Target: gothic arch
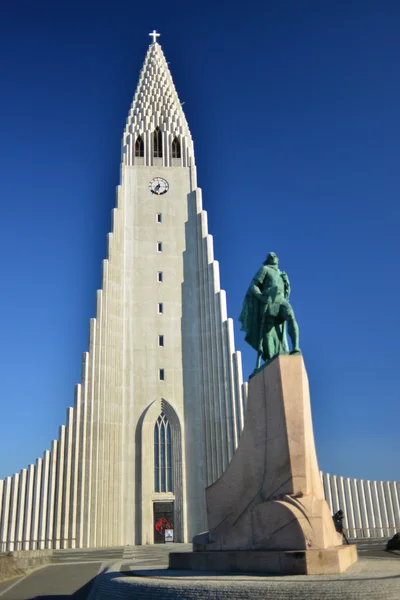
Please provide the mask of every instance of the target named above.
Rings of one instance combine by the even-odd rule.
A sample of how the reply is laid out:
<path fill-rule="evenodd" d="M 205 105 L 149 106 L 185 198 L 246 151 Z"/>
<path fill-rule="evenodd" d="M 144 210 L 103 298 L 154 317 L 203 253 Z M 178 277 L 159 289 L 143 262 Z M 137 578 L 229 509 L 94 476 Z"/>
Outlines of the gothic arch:
<path fill-rule="evenodd" d="M 162 133 L 158 126 L 156 128 L 153 134 L 153 156 L 156 158 L 162 158 L 163 154 L 162 141 Z"/>
<path fill-rule="evenodd" d="M 172 158 L 180 159 L 181 157 L 181 145 L 179 140 L 176 136 L 173 138 L 172 145 Z"/>
<path fill-rule="evenodd" d="M 174 513 L 175 541 L 184 541 L 185 537 L 186 523 L 184 507 L 183 470 L 183 451 L 181 419 L 171 403 L 164 399 L 160 399 L 152 402 L 143 412 L 138 422 L 136 433 L 137 476 L 136 481 L 136 530 L 138 534 L 136 543 L 140 544 L 153 543 L 153 502 L 158 499 L 174 500 Z M 154 427 L 161 412 L 165 415 L 171 427 L 173 452 L 173 475 L 174 487 L 172 493 L 159 494 L 154 491 Z"/>
<path fill-rule="evenodd" d="M 135 157 L 144 157 L 144 142 L 142 137 L 140 136 L 142 135 L 138 135 L 135 142 Z"/>

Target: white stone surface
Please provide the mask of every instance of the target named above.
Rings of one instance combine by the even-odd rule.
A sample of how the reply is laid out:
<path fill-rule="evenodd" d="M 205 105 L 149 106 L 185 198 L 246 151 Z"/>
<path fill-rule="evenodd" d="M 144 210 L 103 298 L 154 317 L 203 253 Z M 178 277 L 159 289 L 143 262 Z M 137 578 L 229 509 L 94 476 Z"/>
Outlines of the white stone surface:
<path fill-rule="evenodd" d="M 54 501 L 54 515 L 53 538 L 53 547 L 56 549 L 60 549 L 62 518 L 63 485 L 64 477 L 64 464 L 65 442 L 65 426 L 60 426 L 59 431 L 59 441 L 57 449 L 56 478 Z"/>
<path fill-rule="evenodd" d="M 2 547 L 7 545 L 8 539 L 8 521 L 10 509 L 11 488 L 12 482 L 12 477 L 8 477 L 4 480 L 3 491 L 2 504 L 2 508 L 0 516 L 0 542 Z"/>
<path fill-rule="evenodd" d="M 2 511 L 3 503 L 3 494 L 4 484 L 4 480 L 0 480 L 0 528 L 1 526 L 2 515 L 3 509 Z M 1 542 L 1 537 L 0 540 Z"/>
<path fill-rule="evenodd" d="M 31 463 L 28 468 L 27 477 L 26 489 L 25 508 L 25 514 L 23 532 L 23 537 L 22 550 L 30 550 L 31 531 L 32 509 L 33 486 L 34 482 L 35 472 L 35 466 Z"/>
<path fill-rule="evenodd" d="M 364 480 L 360 480 L 356 482 L 358 488 L 360 501 L 361 519 L 362 534 L 366 533 L 366 537 L 370 537 L 370 524 L 367 509 L 365 490 L 365 484 Z"/>
<path fill-rule="evenodd" d="M 355 529 L 356 525 L 355 523 L 354 508 L 354 501 L 351 488 L 351 482 L 350 478 L 345 478 L 344 482 L 345 496 L 346 500 L 346 504 L 350 509 L 346 511 L 348 520 L 348 527 L 351 529 Z"/>
<path fill-rule="evenodd" d="M 354 517 L 355 527 L 356 532 L 360 532 L 362 527 L 361 511 L 359 495 L 359 491 L 357 485 L 357 481 L 353 479 L 349 480 L 352 493 L 352 500 Z M 329 505 L 329 500 L 328 503 Z"/>
<path fill-rule="evenodd" d="M 42 466 L 42 472 L 40 496 L 39 513 L 38 538 L 39 542 L 36 548 L 41 550 L 46 549 L 46 523 L 47 519 L 48 497 L 49 474 L 50 466 L 50 451 L 45 450 Z"/>
<path fill-rule="evenodd" d="M 40 457 L 36 461 L 34 475 L 33 487 L 32 506 L 32 517 L 31 522 L 30 541 L 30 549 L 35 551 L 38 547 L 38 536 L 39 518 L 39 514 L 41 491 L 41 487 L 42 467 L 43 461 Z"/>
<path fill-rule="evenodd" d="M 18 502 L 16 522 L 16 537 L 17 545 L 16 550 L 22 550 L 23 530 L 25 514 L 25 502 L 27 479 L 27 469 L 22 469 L 20 473 L 20 480 Z"/>
<path fill-rule="evenodd" d="M 15 474 L 12 478 L 11 492 L 10 497 L 10 502 L 9 519 L 7 536 L 8 542 L 8 550 L 15 550 L 15 536 L 16 520 L 17 512 L 18 504 L 17 506 L 19 487 L 19 474 Z"/>
<path fill-rule="evenodd" d="M 398 528 L 400 531 L 400 495 L 398 491 L 396 486 L 396 482 L 388 482 L 389 487 L 390 487 L 393 505 L 393 523 L 396 523 L 396 519 L 398 518 Z"/>
<path fill-rule="evenodd" d="M 75 386 L 75 403 L 73 417 L 72 445 L 71 468 L 71 508 L 68 517 L 68 536 L 70 539 L 70 543 L 68 547 L 74 548 L 77 547 L 77 515 L 78 485 L 80 449 L 81 414 L 81 385 L 79 384 Z"/>
<path fill-rule="evenodd" d="M 53 543 L 54 511 L 54 506 L 56 483 L 57 456 L 58 454 L 58 440 L 53 440 L 52 442 L 50 459 L 49 472 L 48 495 L 48 506 L 46 524 L 46 535 L 45 533 L 46 543 L 45 548 L 49 549 L 53 548 Z"/>
<path fill-rule="evenodd" d="M 64 464 L 63 483 L 62 496 L 63 498 L 61 520 L 61 534 L 60 547 L 63 548 L 71 547 L 69 536 L 70 497 L 71 495 L 71 476 L 72 454 L 73 424 L 73 420 L 74 408 L 68 408 L 67 413 L 67 424 L 65 432 L 65 441 Z"/>

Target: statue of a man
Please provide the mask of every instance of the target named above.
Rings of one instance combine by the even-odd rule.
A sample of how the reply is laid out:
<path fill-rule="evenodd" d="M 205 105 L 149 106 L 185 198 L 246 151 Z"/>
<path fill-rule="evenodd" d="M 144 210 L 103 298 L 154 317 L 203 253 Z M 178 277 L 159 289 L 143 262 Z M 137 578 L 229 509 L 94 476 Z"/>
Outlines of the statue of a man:
<path fill-rule="evenodd" d="M 239 318 L 242 324 L 242 328 L 246 333 L 245 340 L 258 352 L 256 369 L 260 367 L 261 359 L 267 361 L 281 353 L 289 353 L 286 337 L 285 322 L 288 326 L 288 332 L 293 346 L 292 353 L 300 352 L 299 343 L 299 330 L 292 307 L 288 300 L 290 293 L 290 284 L 287 274 L 278 268 L 279 260 L 275 253 L 271 252 L 253 279 L 245 297 L 241 314 Z"/>

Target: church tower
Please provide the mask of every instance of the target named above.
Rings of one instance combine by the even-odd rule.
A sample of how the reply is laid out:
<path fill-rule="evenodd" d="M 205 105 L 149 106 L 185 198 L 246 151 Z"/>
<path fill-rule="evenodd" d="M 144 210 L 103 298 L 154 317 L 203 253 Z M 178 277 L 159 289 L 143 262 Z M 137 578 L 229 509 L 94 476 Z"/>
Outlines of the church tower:
<path fill-rule="evenodd" d="M 76 386 L 74 406 L 67 411 L 67 425 L 60 428 L 60 436 L 36 463 L 0 483 L 0 541 L 6 542 L 6 549 L 112 546 L 158 542 L 160 535 L 154 527 L 159 518 L 166 518 L 173 524 L 175 541 L 190 541 L 193 535 L 206 527 L 204 489 L 222 474 L 234 453 L 243 424 L 246 387 L 242 382 L 241 358 L 234 346 L 233 323 L 227 316 L 225 293 L 220 289 L 218 263 L 214 261 L 212 237 L 208 234 L 207 219 L 197 181 L 193 142 L 164 54 L 153 33 L 123 134 L 121 174 L 103 268 L 102 287 L 97 293 L 96 317 L 90 321 L 89 350 L 83 355 L 82 382 Z"/>

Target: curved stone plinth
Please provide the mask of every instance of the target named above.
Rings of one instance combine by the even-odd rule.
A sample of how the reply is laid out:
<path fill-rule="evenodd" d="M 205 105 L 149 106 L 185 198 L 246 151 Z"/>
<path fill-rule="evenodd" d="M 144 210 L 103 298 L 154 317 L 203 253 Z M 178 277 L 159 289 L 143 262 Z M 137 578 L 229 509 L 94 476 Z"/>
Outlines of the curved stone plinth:
<path fill-rule="evenodd" d="M 397 600 L 400 596 L 400 562 L 396 560 L 378 559 L 362 559 L 351 567 L 347 572 L 340 575 L 295 575 L 291 577 L 220 573 L 216 573 L 214 569 L 208 572 L 182 571 L 162 569 L 139 569 L 132 571 L 130 576 L 111 569 L 97 577 L 88 600 L 132 599 L 139 600 L 177 600 L 208 600 L 212 598 L 216 600 L 314 600 L 361 600 Z"/>

